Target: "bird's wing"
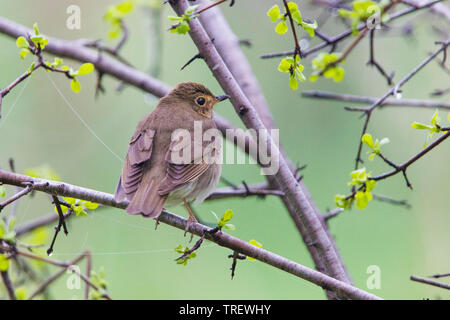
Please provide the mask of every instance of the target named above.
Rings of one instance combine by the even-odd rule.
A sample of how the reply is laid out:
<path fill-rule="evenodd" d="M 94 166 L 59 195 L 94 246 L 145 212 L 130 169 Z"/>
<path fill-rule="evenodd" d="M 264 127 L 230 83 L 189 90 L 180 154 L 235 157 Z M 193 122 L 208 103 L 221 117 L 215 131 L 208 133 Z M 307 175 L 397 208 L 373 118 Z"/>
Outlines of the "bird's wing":
<path fill-rule="evenodd" d="M 153 140 L 155 135 L 155 131 L 150 129 L 143 129 L 139 125 L 129 144 L 130 145 L 127 153 L 120 180 L 116 190 L 115 199 L 119 201 L 126 199 L 131 200 L 136 192 L 142 179 L 146 162 L 150 159 L 153 147 Z"/>
<path fill-rule="evenodd" d="M 194 155 L 189 163 L 183 164 L 173 161 L 173 157 L 174 153 L 178 152 L 176 146 L 180 141 L 178 140 L 173 140 L 170 145 L 165 158 L 167 164 L 165 177 L 160 184 L 158 191 L 160 195 L 167 195 L 179 187 L 186 184 L 194 181 L 199 178 L 202 174 L 206 172 L 213 162 L 204 160 L 211 159 L 216 156 L 217 149 L 207 147 L 208 143 L 203 141 L 201 148 L 203 154 L 195 156 L 194 151 L 194 141 L 191 140 L 191 153 Z"/>

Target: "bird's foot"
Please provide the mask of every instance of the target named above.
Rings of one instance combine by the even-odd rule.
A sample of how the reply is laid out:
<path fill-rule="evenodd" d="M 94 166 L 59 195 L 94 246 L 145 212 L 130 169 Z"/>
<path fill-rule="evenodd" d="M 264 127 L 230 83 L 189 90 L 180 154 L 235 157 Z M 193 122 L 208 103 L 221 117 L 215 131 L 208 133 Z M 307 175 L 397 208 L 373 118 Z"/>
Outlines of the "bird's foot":
<path fill-rule="evenodd" d="M 198 221 L 195 217 L 195 216 L 190 214 L 187 220 L 184 236 L 186 236 L 186 235 L 189 230 L 190 225 L 194 222 L 197 223 Z M 194 234 L 192 232 L 191 235 L 189 242 L 192 242 Z"/>

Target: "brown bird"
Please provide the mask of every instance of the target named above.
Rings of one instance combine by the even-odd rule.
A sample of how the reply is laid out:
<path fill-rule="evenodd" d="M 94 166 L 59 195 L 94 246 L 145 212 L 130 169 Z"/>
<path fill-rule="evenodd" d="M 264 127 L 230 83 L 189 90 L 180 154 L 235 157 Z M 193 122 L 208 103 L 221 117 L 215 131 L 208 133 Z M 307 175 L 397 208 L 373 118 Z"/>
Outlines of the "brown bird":
<path fill-rule="evenodd" d="M 191 222 L 197 221 L 188 203 L 193 201 L 197 204 L 203 201 L 214 189 L 218 183 L 221 173 L 221 162 L 213 161 L 208 161 L 207 157 L 214 157 L 221 154 L 221 141 L 215 141 L 215 147 L 211 149 L 205 141 L 198 141 L 194 134 L 194 123 L 201 124 L 202 134 L 209 129 L 216 129 L 216 125 L 213 119 L 213 107 L 217 102 L 227 99 L 227 95 L 215 96 L 203 85 L 192 82 L 179 83 L 170 93 L 160 99 L 154 111 L 144 117 L 139 123 L 134 134 L 131 139 L 122 172 L 115 193 L 115 200 L 120 202 L 126 199 L 130 202 L 125 212 L 132 214 L 138 214 L 157 219 L 161 213 L 163 207 L 184 204 L 189 214 L 188 223 L 186 227 L 186 232 Z M 183 129 L 190 134 L 189 139 L 183 139 L 174 135 L 177 129 Z M 201 154 L 190 155 L 196 146 L 200 146 Z M 178 161 L 178 157 L 183 157 L 183 162 Z M 188 160 L 184 157 L 189 153 Z"/>

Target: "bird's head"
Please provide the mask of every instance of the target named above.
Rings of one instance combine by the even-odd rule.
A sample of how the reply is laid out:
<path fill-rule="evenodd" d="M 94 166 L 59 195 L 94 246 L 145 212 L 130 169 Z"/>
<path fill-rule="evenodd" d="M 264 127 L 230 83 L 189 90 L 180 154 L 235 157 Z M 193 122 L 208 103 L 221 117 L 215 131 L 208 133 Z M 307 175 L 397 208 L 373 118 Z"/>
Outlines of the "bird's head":
<path fill-rule="evenodd" d="M 221 101 L 228 99 L 230 97 L 227 95 L 222 95 L 216 96 L 212 94 L 210 90 L 203 85 L 198 83 L 192 82 L 184 82 L 177 85 L 167 96 L 170 97 L 187 102 L 192 109 L 203 117 L 210 118 L 212 117 L 212 110 L 215 104 Z"/>

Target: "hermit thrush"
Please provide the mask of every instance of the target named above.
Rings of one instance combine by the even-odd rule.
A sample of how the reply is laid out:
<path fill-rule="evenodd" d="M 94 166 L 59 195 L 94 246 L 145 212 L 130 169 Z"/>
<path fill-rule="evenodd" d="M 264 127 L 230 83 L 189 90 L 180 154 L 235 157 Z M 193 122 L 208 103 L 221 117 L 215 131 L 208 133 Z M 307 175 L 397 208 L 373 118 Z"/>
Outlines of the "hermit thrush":
<path fill-rule="evenodd" d="M 126 199 L 130 201 L 126 211 L 130 214 L 138 214 L 157 219 L 165 206 L 184 204 L 189 212 L 189 217 L 186 231 L 191 222 L 196 220 L 189 206 L 190 201 L 201 202 L 212 192 L 218 183 L 221 172 L 221 161 L 210 161 L 221 154 L 221 138 L 214 142 L 213 148 L 203 140 L 203 133 L 208 130 L 217 130 L 215 122 L 212 118 L 214 105 L 218 102 L 227 99 L 227 95 L 215 96 L 203 85 L 192 82 L 179 83 L 170 93 L 160 99 L 154 111 L 144 117 L 138 124 L 135 132 L 130 141 L 125 161 L 115 194 L 115 200 L 119 202 Z M 194 148 L 201 151 L 191 155 Z M 201 129 L 200 135 L 193 131 Z"/>

